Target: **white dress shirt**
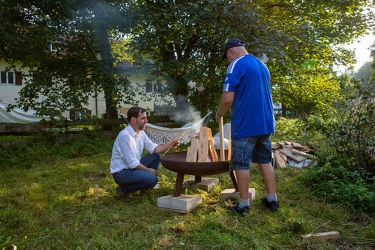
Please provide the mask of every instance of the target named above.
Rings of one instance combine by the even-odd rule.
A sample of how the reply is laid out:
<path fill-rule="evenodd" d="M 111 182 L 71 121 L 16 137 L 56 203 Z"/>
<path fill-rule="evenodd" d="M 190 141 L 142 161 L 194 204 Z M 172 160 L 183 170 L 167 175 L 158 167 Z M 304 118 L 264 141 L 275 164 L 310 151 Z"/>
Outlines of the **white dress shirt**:
<path fill-rule="evenodd" d="M 111 160 L 110 167 L 110 173 L 112 174 L 120 171 L 124 169 L 132 169 L 138 166 L 144 150 L 146 150 L 151 154 L 153 153 L 158 144 L 153 143 L 148 137 L 146 133 L 142 130 L 137 135 L 131 126 L 126 126 L 118 135 L 114 143 Z"/>

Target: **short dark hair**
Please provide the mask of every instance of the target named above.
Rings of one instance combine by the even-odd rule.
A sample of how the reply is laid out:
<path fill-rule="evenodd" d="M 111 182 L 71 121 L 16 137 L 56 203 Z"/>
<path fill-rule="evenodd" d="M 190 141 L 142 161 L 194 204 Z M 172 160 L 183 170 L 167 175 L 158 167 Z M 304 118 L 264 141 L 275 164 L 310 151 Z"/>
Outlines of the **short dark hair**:
<path fill-rule="evenodd" d="M 142 113 L 146 112 L 146 109 L 139 107 L 133 107 L 129 109 L 127 113 L 127 118 L 130 123 L 132 117 L 137 118 L 138 118 L 139 114 Z"/>

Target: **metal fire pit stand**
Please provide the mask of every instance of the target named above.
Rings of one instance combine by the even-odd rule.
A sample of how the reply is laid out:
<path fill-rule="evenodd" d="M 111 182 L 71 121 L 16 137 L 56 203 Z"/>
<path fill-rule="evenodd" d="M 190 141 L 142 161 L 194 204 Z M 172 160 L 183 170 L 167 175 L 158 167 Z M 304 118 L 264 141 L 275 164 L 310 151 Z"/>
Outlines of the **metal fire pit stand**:
<path fill-rule="evenodd" d="M 162 196 L 157 199 L 157 203 L 158 207 L 178 212 L 188 212 L 202 202 L 202 197 L 193 195 L 181 194 L 185 174 L 187 174 L 195 176 L 195 183 L 198 183 L 202 181 L 202 176 L 215 175 L 229 172 L 233 185 L 234 189 L 230 189 L 226 197 L 232 197 L 239 193 L 236 179 L 234 173 L 230 167 L 229 161 L 230 153 L 230 149 L 227 151 L 224 150 L 224 137 L 222 120 L 221 119 L 220 128 L 221 136 L 220 151 L 216 150 L 218 154 L 218 161 L 212 162 L 186 162 L 187 151 L 167 154 L 160 157 L 161 164 L 167 169 L 176 172 L 177 174 L 173 195 Z"/>

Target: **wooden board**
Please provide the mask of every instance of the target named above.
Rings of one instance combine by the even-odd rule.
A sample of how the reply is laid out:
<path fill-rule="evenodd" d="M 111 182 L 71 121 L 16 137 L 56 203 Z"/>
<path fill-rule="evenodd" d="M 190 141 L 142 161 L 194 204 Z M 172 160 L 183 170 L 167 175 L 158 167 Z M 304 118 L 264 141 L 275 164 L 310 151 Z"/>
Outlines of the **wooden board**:
<path fill-rule="evenodd" d="M 191 141 L 191 145 L 192 146 L 188 147 L 187 154 L 186 162 L 196 162 L 197 160 L 198 153 L 199 139 L 195 138 L 194 137 Z"/>
<path fill-rule="evenodd" d="M 201 127 L 199 134 L 199 141 L 198 158 L 198 162 L 209 162 L 211 161 L 209 157 L 208 152 L 209 138 L 211 137 L 212 139 L 212 133 L 210 128 L 206 127 Z"/>
<path fill-rule="evenodd" d="M 323 239 L 336 238 L 340 237 L 340 235 L 338 231 L 329 231 L 331 232 L 326 232 L 313 234 L 309 234 L 301 235 L 301 237 L 305 239 L 316 238 Z"/>
<path fill-rule="evenodd" d="M 307 159 L 306 158 L 302 156 L 298 156 L 296 155 L 292 152 L 292 148 L 285 148 L 281 150 L 279 150 L 280 152 L 281 153 L 285 155 L 289 158 L 298 163 L 303 161 Z"/>
<path fill-rule="evenodd" d="M 298 149 L 300 149 L 304 147 L 300 144 L 296 142 L 292 142 L 291 145 L 293 148 Z"/>
<path fill-rule="evenodd" d="M 315 158 L 315 156 L 301 151 L 294 149 L 292 149 L 292 152 L 296 155 L 298 155 L 311 159 Z"/>
<path fill-rule="evenodd" d="M 272 146 L 272 150 L 276 150 L 281 149 L 284 147 L 279 143 L 274 144 Z"/>
<path fill-rule="evenodd" d="M 231 158 L 232 151 L 231 148 L 231 136 L 229 136 L 228 147 L 228 156 L 227 160 L 229 161 Z"/>
<path fill-rule="evenodd" d="M 284 147 L 285 146 L 290 146 L 291 144 L 291 142 L 283 141 L 285 142 L 279 142 L 280 145 Z"/>
<path fill-rule="evenodd" d="M 283 158 L 281 155 L 282 154 L 278 151 L 275 151 L 274 154 L 275 155 L 276 167 L 285 168 L 287 167 L 287 163 Z"/>
<path fill-rule="evenodd" d="M 221 161 L 224 161 L 225 157 L 224 146 L 225 142 L 224 144 L 224 136 L 223 121 L 223 117 L 220 117 L 219 126 L 220 142 L 220 157 Z"/>
<path fill-rule="evenodd" d="M 209 155 L 210 157 L 212 162 L 218 162 L 218 156 L 216 151 L 214 147 L 214 141 L 212 137 L 210 138 L 209 139 Z"/>

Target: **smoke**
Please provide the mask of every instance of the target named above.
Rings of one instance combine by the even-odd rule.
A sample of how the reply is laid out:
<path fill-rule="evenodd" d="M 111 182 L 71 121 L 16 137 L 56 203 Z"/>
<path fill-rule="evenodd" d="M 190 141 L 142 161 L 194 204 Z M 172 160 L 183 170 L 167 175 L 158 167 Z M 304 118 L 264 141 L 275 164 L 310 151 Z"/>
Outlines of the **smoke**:
<path fill-rule="evenodd" d="M 185 96 L 180 95 L 175 98 L 176 102 L 176 108 L 172 113 L 169 118 L 179 123 L 184 123 L 184 124 L 197 121 L 201 119 L 201 114 L 200 112 L 196 110 L 196 108 L 189 104 Z"/>

